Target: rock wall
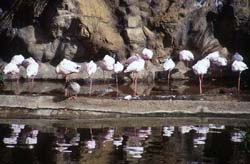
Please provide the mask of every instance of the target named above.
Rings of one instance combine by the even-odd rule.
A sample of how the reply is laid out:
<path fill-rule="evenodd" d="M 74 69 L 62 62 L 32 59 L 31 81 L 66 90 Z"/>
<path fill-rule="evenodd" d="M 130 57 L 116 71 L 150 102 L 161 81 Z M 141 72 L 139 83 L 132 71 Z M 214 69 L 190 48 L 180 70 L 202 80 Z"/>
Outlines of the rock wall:
<path fill-rule="evenodd" d="M 147 47 L 154 50 L 155 56 L 152 61 L 155 65 L 166 56 L 171 55 L 175 58 L 180 49 L 190 49 L 194 51 L 197 58 L 200 58 L 206 54 L 219 49 L 224 55 L 229 57 L 230 52 L 238 51 L 248 57 L 250 50 L 249 46 L 250 36 L 250 4 L 249 0 L 224 0 L 221 6 L 216 5 L 215 0 L 105 0 L 5 0 L 1 0 L 0 5 L 0 58 L 5 61 L 8 62 L 13 55 L 20 53 L 27 57 L 32 55 L 37 61 L 45 62 L 55 65 L 64 57 L 80 62 L 87 61 L 91 59 L 97 60 L 102 58 L 106 54 L 118 54 L 120 61 L 134 53 L 141 52 L 142 48 Z"/>

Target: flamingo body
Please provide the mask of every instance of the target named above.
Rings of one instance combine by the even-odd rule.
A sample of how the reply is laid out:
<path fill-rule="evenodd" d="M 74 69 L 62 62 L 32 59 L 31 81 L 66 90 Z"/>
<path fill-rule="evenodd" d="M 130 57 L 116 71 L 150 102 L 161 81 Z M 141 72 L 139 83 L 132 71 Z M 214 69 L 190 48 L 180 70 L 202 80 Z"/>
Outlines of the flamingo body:
<path fill-rule="evenodd" d="M 80 72 L 80 70 L 81 66 L 74 62 L 66 59 L 63 59 L 56 68 L 56 72 L 60 74 L 61 73 L 67 75 L 72 73 L 76 73 Z"/>
<path fill-rule="evenodd" d="M 215 60 L 213 63 L 218 66 L 227 66 L 227 59 L 223 57 L 219 57 L 216 59 Z"/>
<path fill-rule="evenodd" d="M 124 68 L 124 67 L 120 62 L 116 62 L 116 64 L 114 64 L 114 72 L 117 73 L 122 72 Z"/>
<path fill-rule="evenodd" d="M 139 59 L 137 60 L 136 60 L 129 64 L 127 68 L 126 68 L 124 72 L 126 73 L 131 72 L 139 72 L 143 70 L 144 70 L 145 61 L 143 59 Z"/>
<path fill-rule="evenodd" d="M 145 60 L 149 60 L 152 59 L 153 55 L 153 51 L 151 49 L 145 48 L 144 48 L 142 52 L 142 55 Z"/>
<path fill-rule="evenodd" d="M 26 69 L 26 74 L 28 78 L 30 78 L 36 76 L 38 73 L 39 68 L 39 64 L 37 63 L 31 63 L 33 64 L 29 64 Z"/>
<path fill-rule="evenodd" d="M 5 73 L 3 74 L 9 74 L 14 75 L 19 73 L 20 71 L 17 65 L 13 63 L 8 63 L 4 68 L 3 72 Z"/>
<path fill-rule="evenodd" d="M 163 65 L 164 71 L 171 71 L 175 68 L 175 64 L 171 58 L 167 59 L 166 59 Z"/>
<path fill-rule="evenodd" d="M 97 70 L 97 65 L 91 60 L 90 62 L 86 64 L 86 70 L 88 75 L 90 76 L 96 72 Z"/>
<path fill-rule="evenodd" d="M 179 59 L 185 61 L 189 61 L 194 60 L 194 56 L 192 52 L 188 50 L 183 50 L 179 52 Z"/>
<path fill-rule="evenodd" d="M 206 58 L 210 60 L 212 62 L 216 61 L 218 57 L 219 59 L 220 56 L 219 51 L 214 51 L 216 52 L 213 52 L 209 54 L 204 58 Z"/>
<path fill-rule="evenodd" d="M 240 72 L 240 73 L 245 70 L 249 68 L 247 66 L 244 62 L 235 60 L 232 64 L 231 68 L 233 72 Z"/>
<path fill-rule="evenodd" d="M 233 55 L 232 60 L 233 61 L 239 61 L 243 62 L 244 59 L 242 55 L 237 52 Z"/>
<path fill-rule="evenodd" d="M 25 58 L 21 55 L 16 55 L 11 58 L 11 63 L 13 63 L 17 65 L 21 65 Z"/>
<path fill-rule="evenodd" d="M 136 54 L 131 56 L 126 60 L 126 64 L 131 64 L 132 62 L 137 60 L 141 58 L 139 54 Z"/>

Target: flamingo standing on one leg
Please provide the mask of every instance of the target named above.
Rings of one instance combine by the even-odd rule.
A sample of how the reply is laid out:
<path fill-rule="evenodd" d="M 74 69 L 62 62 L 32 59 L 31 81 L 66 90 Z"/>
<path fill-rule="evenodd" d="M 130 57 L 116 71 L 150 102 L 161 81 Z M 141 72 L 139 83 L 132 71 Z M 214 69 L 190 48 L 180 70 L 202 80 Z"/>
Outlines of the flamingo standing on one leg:
<path fill-rule="evenodd" d="M 179 52 L 179 60 L 184 61 L 186 61 L 186 67 L 188 67 L 188 63 L 192 60 L 194 60 L 194 56 L 192 52 L 188 50 L 183 50 Z"/>
<path fill-rule="evenodd" d="M 117 61 L 115 65 L 114 63 L 114 71 L 116 75 L 116 83 L 117 97 L 118 95 L 118 76 L 117 78 L 118 75 L 117 74 L 123 71 L 124 67 L 121 63 Z"/>
<path fill-rule="evenodd" d="M 38 74 L 39 68 L 39 64 L 31 57 L 26 59 L 25 58 L 24 63 L 27 63 L 26 74 L 28 78 L 31 78 L 31 83 L 32 81 L 31 87 L 35 86 L 34 85 L 34 79 L 37 74 Z"/>
<path fill-rule="evenodd" d="M 175 68 L 175 64 L 171 58 L 167 58 L 166 60 L 165 58 L 165 61 L 163 65 L 164 71 L 168 71 L 168 86 L 169 86 L 170 72 Z"/>
<path fill-rule="evenodd" d="M 231 68 L 233 72 L 239 72 L 238 81 L 238 96 L 240 93 L 240 78 L 242 71 L 246 70 L 247 69 L 248 69 L 247 65 L 242 61 L 239 61 L 235 60 L 232 64 Z"/>
<path fill-rule="evenodd" d="M 10 74 L 10 75 L 15 77 L 16 75 L 16 92 L 15 92 L 16 94 L 19 93 L 19 74 L 20 70 L 16 64 L 12 63 L 8 63 L 4 68 L 3 72 L 5 75 Z"/>
<path fill-rule="evenodd" d="M 89 95 L 93 94 L 92 93 L 92 76 L 91 78 L 92 74 L 94 74 L 97 70 L 97 65 L 91 60 L 90 62 L 86 64 L 86 70 L 88 75 L 90 79 L 90 82 Z"/>
<path fill-rule="evenodd" d="M 108 55 L 105 55 L 103 59 L 104 60 L 102 60 L 98 62 L 98 66 L 103 70 L 103 74 L 104 84 L 105 82 L 105 77 L 104 72 L 107 71 L 112 71 L 114 69 L 115 59 L 112 57 Z"/>
<path fill-rule="evenodd" d="M 80 70 L 81 66 L 74 62 L 66 59 L 64 59 L 57 65 L 56 69 L 56 73 L 58 74 L 62 74 L 65 75 L 65 81 L 67 82 L 69 81 L 69 77 L 68 76 L 73 73 L 77 73 L 81 71 Z"/>
<path fill-rule="evenodd" d="M 135 96 L 137 92 L 137 73 L 144 70 L 145 63 L 144 59 L 140 58 L 138 59 L 137 59 L 129 64 L 125 70 L 124 72 L 126 73 L 131 72 L 132 72 L 134 87 L 134 94 Z M 134 75 L 135 73 L 136 75 Z"/>
<path fill-rule="evenodd" d="M 203 59 L 198 61 L 192 68 L 195 74 L 199 76 L 199 86 L 200 94 L 202 94 L 202 88 L 203 78 L 204 74 L 207 74 L 208 70 L 208 69 L 210 66 L 210 61 L 206 58 Z"/>

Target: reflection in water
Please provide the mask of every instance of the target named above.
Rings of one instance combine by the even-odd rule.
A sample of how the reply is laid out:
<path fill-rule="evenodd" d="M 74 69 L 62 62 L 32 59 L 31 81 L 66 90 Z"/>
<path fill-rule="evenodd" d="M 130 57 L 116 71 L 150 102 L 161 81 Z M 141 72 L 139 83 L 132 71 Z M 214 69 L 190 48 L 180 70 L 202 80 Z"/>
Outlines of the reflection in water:
<path fill-rule="evenodd" d="M 233 163 L 234 161 L 246 159 L 247 155 L 243 156 L 240 147 L 245 133 L 244 128 L 234 127 L 227 127 L 223 125 L 216 125 L 212 124 L 206 125 L 185 125 L 178 127 L 177 126 L 165 125 L 162 127 L 136 127 L 80 128 L 55 127 L 51 130 L 45 129 L 38 130 L 28 125 L 14 124 L 8 125 L 4 124 L 0 124 L 0 138 L 3 142 L 0 145 L 0 163 L 45 163 L 73 163 L 78 162 L 83 164 L 88 163 L 148 163 L 148 162 L 160 164 L 167 163 L 179 163 L 183 162 L 196 163 Z"/>

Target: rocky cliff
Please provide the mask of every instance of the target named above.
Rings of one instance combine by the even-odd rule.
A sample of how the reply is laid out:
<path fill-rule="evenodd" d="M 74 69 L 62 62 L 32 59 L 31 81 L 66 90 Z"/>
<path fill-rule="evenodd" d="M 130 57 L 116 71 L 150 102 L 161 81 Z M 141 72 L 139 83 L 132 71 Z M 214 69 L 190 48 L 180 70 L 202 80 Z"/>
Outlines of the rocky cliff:
<path fill-rule="evenodd" d="M 1 0 L 0 5 L 0 58 L 8 62 L 13 55 L 22 53 L 25 57 L 32 56 L 37 60 L 55 65 L 64 57 L 80 62 L 87 61 L 91 59 L 97 60 L 102 58 L 106 54 L 118 54 L 121 61 L 135 52 L 139 52 L 145 47 L 153 49 L 155 53 L 154 59 L 152 61 L 155 65 L 163 58 L 171 54 L 174 59 L 180 49 L 190 49 L 195 52 L 195 56 L 199 58 L 212 51 L 219 50 L 225 56 L 229 57 L 230 53 L 238 51 L 248 57 L 250 50 L 250 4 L 249 0 L 150 0 Z"/>

